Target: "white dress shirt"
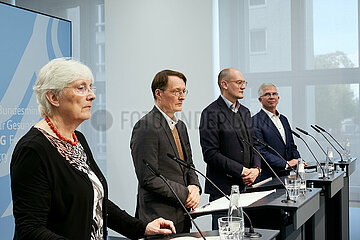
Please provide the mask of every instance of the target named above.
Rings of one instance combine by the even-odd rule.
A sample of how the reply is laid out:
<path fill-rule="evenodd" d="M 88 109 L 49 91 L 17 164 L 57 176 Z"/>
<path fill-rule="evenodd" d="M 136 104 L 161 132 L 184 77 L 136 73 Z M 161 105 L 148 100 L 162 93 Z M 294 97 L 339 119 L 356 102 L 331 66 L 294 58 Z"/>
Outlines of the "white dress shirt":
<path fill-rule="evenodd" d="M 269 111 L 264 108 L 261 109 L 267 114 L 274 124 L 278 130 L 285 144 L 286 142 L 286 140 L 285 131 L 280 119 L 280 114 L 276 109 L 276 114 L 273 113 Z"/>
<path fill-rule="evenodd" d="M 167 114 L 165 114 L 155 103 L 156 108 L 160 111 L 165 118 L 171 130 L 174 130 L 175 126 L 178 122 L 178 120 L 174 114 L 174 116 L 172 120 Z"/>

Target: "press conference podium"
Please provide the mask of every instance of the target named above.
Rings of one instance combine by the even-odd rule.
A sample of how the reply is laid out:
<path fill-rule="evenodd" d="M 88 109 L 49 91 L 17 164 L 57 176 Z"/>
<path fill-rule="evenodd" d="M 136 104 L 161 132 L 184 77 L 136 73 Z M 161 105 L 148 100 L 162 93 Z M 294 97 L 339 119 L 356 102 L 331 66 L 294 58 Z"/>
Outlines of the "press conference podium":
<path fill-rule="evenodd" d="M 315 214 L 311 221 L 306 226 L 310 229 L 315 229 L 315 231 L 306 230 L 306 239 L 323 239 L 329 240 L 334 239 L 338 240 L 341 239 L 340 234 L 342 232 L 341 227 L 342 226 L 341 213 L 342 204 L 341 199 L 341 191 L 344 185 L 344 172 L 341 171 L 329 176 L 330 177 L 326 179 L 319 179 L 317 172 L 311 173 L 307 173 L 306 176 L 307 184 L 316 188 L 321 188 L 322 190 L 320 200 L 320 209 Z"/>
<path fill-rule="evenodd" d="M 337 160 L 334 162 L 336 169 L 341 170 L 345 172 L 344 177 L 344 186 L 342 190 L 341 191 L 341 200 L 342 204 L 341 213 L 342 218 L 341 239 L 344 240 L 348 240 L 349 238 L 349 178 L 351 175 L 356 169 L 356 162 L 357 158 L 353 157 L 352 157 L 347 161 L 343 161 Z"/>
<path fill-rule="evenodd" d="M 294 203 L 285 203 L 281 201 L 286 199 L 285 189 L 280 189 L 246 207 L 242 208 L 250 217 L 254 227 L 258 228 L 267 229 L 279 230 L 280 232 L 276 239 L 300 239 L 303 234 L 304 236 L 304 229 L 301 227 L 319 210 L 320 196 L 321 189 L 313 188 L 310 192 L 306 192 L 305 196 L 301 197 Z M 192 213 L 192 217 L 198 217 L 206 214 L 217 213 L 224 213 L 226 216 L 226 210 L 219 210 L 219 211 L 200 213 Z M 270 182 L 266 185 L 272 184 Z"/>
<path fill-rule="evenodd" d="M 199 238 L 197 239 L 202 240 L 202 238 L 198 232 L 194 232 L 192 233 L 188 233 L 174 234 L 166 236 L 154 236 L 146 237 L 145 240 L 160 240 L 175 239 L 181 237 L 181 238 L 186 237 Z M 255 228 L 255 231 L 260 233 L 263 236 L 255 239 L 262 240 L 270 240 L 275 239 L 275 237 L 279 234 L 279 230 L 275 230 L 259 229 Z M 205 238 L 210 237 L 215 238 L 213 237 L 219 236 L 219 235 L 218 231 L 204 231 L 202 232 L 205 237 Z M 119 237 L 110 237 L 107 239 L 112 240 L 124 240 L 127 238 Z M 243 239 L 245 240 L 252 239 L 246 237 Z M 248 229 L 245 230 L 248 231 Z"/>

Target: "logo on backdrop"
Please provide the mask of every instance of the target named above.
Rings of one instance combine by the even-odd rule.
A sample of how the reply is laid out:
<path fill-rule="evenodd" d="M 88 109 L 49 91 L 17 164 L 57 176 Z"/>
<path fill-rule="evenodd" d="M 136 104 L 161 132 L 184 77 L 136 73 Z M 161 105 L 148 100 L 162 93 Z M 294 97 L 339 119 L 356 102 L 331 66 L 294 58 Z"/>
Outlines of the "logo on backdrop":
<path fill-rule="evenodd" d="M 10 168 L 11 155 L 17 142 L 40 118 L 37 108 L 36 98 L 32 89 L 35 83 L 38 71 L 50 60 L 59 57 L 69 57 L 71 49 L 71 26 L 70 22 L 36 13 L 4 4 L 0 3 L 0 29 L 2 36 L 0 39 L 0 77 L 1 81 L 0 90 L 0 195 L 0 231 L 5 239 L 11 239 L 13 234 L 14 222 L 12 214 L 12 208 L 10 184 L 10 176 L 9 172 Z"/>

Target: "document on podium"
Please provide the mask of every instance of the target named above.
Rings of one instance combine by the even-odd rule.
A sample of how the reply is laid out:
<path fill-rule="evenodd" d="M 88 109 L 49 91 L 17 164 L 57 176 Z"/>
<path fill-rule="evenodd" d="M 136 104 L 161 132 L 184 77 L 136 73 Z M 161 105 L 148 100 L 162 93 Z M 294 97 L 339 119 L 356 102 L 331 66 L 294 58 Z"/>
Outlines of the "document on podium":
<path fill-rule="evenodd" d="M 184 236 L 180 237 L 175 237 L 171 239 L 182 240 L 188 240 L 203 239 L 200 237 L 201 238 L 197 237 L 187 236 Z M 218 240 L 221 238 L 218 236 L 206 236 L 206 240 Z"/>
<path fill-rule="evenodd" d="M 221 210 L 225 210 L 229 208 L 229 201 L 227 198 L 223 197 L 218 199 L 200 207 L 199 207 L 190 213 L 199 213 L 212 212 Z M 241 207 L 245 207 L 250 205 L 255 202 L 274 192 L 276 192 L 276 189 L 273 189 L 273 190 L 257 192 L 243 193 L 240 194 L 240 205 Z"/>

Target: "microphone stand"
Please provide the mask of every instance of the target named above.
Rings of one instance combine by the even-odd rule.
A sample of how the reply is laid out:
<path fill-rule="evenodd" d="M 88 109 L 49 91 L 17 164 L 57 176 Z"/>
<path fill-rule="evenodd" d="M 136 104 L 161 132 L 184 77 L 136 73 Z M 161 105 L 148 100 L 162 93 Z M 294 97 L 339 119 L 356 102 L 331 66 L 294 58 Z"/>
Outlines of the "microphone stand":
<path fill-rule="evenodd" d="M 257 138 L 254 136 L 253 135 L 253 139 L 262 145 L 269 148 L 275 152 L 279 157 L 287 163 L 286 159 L 275 149 L 273 147 Z M 297 171 L 295 171 L 295 169 L 293 167 L 288 164 L 288 165 L 292 170 L 292 171 L 296 172 L 296 176 L 300 178 L 302 181 L 303 179 L 300 174 L 299 175 Z M 307 189 L 305 190 L 309 192 L 313 190 L 310 189 Z"/>
<path fill-rule="evenodd" d="M 185 206 L 183 204 L 178 196 L 174 190 L 168 182 L 166 178 L 157 170 L 150 165 L 150 163 L 149 163 L 144 160 L 143 161 L 144 163 L 150 170 L 154 175 L 161 178 L 169 188 L 178 201 L 189 217 L 191 221 L 194 225 L 203 239 L 206 240 L 205 236 L 204 236 L 196 223 L 189 213 Z"/>
<path fill-rule="evenodd" d="M 277 157 L 278 155 L 280 159 L 281 158 L 289 167 L 289 169 L 290 167 L 292 171 L 296 172 L 294 168 L 287 163 L 286 159 L 284 159 L 284 158 L 278 151 L 268 144 L 262 141 L 254 136 L 253 135 L 253 139 L 262 145 L 268 148 L 269 148 L 276 153 Z M 299 177 L 302 179 L 300 175 Z"/>
<path fill-rule="evenodd" d="M 193 170 L 198 173 L 211 183 L 226 199 L 230 201 L 230 200 L 229 196 L 224 193 L 216 184 L 200 171 L 195 168 L 193 164 L 189 164 L 182 160 L 176 157 L 169 153 L 167 153 L 167 156 L 175 161 L 180 164 L 184 166 Z M 260 238 L 262 235 L 259 233 L 254 231 L 254 226 L 253 228 L 252 222 L 250 218 L 246 213 L 247 212 L 243 211 L 244 215 L 246 216 L 248 220 L 250 225 L 249 230 L 249 232 L 245 232 L 244 236 L 251 238 Z"/>
<path fill-rule="evenodd" d="M 339 155 L 341 160 L 339 161 L 341 162 L 345 162 L 342 157 L 342 155 L 329 140 L 318 128 L 312 125 L 311 126 L 312 128 L 323 136 L 334 149 Z"/>
<path fill-rule="evenodd" d="M 316 127 L 320 130 L 326 133 L 339 145 L 342 150 L 345 150 L 345 148 L 341 146 L 339 142 L 328 132 L 323 128 L 315 124 L 315 128 Z"/>
<path fill-rule="evenodd" d="M 292 130 L 291 129 L 292 134 L 303 141 L 306 146 L 312 155 L 316 162 L 319 166 L 322 171 L 323 174 L 322 179 L 326 179 L 327 177 L 326 178 L 325 173 L 322 167 L 321 166 L 320 162 L 319 162 L 310 148 L 304 139 L 297 133 Z"/>
<path fill-rule="evenodd" d="M 266 164 L 268 167 L 272 172 L 277 179 L 278 179 L 285 189 L 287 193 L 287 198 L 286 200 L 282 200 L 282 202 L 286 203 L 293 202 L 291 203 L 296 203 L 296 200 L 292 200 L 290 199 L 290 195 L 288 191 L 288 190 L 285 185 L 280 178 L 275 172 L 268 162 L 265 159 L 262 155 L 252 144 L 247 141 L 243 139 L 241 139 L 244 143 L 251 147 L 253 151 L 255 151 Z"/>
<path fill-rule="evenodd" d="M 327 155 L 324 149 L 323 148 L 316 139 L 315 137 L 314 137 L 306 131 L 297 127 L 296 128 L 297 130 L 304 134 L 309 136 L 314 139 L 317 144 L 323 152 L 326 156 Z"/>

